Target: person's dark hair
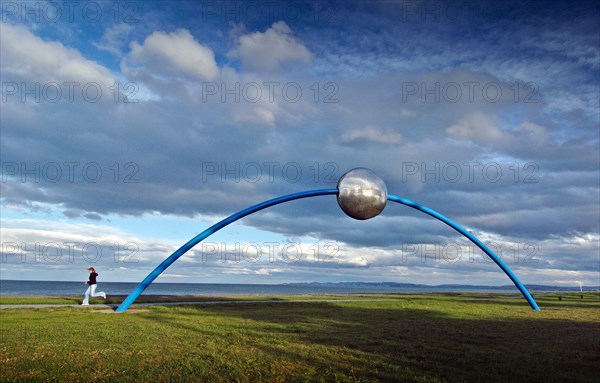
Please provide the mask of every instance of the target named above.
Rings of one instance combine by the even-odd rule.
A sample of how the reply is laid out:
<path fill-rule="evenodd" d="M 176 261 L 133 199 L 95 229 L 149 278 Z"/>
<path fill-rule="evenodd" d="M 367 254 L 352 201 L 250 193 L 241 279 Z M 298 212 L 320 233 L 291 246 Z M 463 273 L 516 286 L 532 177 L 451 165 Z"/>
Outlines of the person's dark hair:
<path fill-rule="evenodd" d="M 95 269 L 92 267 L 90 267 L 86 270 L 92 270 L 90 271 L 95 272 Z"/>

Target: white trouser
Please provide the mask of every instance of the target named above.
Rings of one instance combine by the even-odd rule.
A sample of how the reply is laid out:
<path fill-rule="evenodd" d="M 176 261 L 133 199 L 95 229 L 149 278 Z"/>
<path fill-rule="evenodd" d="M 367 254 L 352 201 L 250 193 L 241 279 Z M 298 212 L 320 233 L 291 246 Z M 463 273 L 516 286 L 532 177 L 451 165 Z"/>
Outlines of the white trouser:
<path fill-rule="evenodd" d="M 91 285 L 89 285 L 89 286 L 85 293 L 85 297 L 83 302 L 84 304 L 88 304 L 89 302 L 89 297 L 102 297 L 104 294 L 104 292 L 99 292 L 97 293 L 95 292 L 97 285 L 95 284 Z"/>

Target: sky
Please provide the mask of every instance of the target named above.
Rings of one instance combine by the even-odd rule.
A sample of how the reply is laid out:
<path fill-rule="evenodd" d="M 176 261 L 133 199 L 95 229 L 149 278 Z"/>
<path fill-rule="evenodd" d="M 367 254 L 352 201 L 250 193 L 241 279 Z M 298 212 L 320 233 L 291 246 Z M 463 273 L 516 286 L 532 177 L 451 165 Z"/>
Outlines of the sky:
<path fill-rule="evenodd" d="M 276 2 L 251 0 L 243 2 L 195 1 L 50 2 L 3 1 L 0 31 L 1 117 L 1 279 L 76 281 L 87 279 L 86 267 L 95 266 L 102 281 L 137 282 L 186 241 L 218 221 L 242 209 L 271 198 L 306 190 L 333 188 L 344 173 L 356 167 L 368 167 L 384 180 L 388 192 L 424 204 L 461 224 L 494 250 L 524 283 L 567 286 L 598 285 L 600 274 L 600 60 L 599 5 L 594 2 L 311 1 Z M 436 284 L 510 285 L 510 279 L 475 246 L 446 225 L 406 206 L 388 203 L 381 215 L 366 221 L 353 220 L 341 211 L 334 196 L 320 196 L 272 207 L 237 221 L 196 246 L 165 271 L 156 282 L 209 283 L 263 283 L 364 281 Z"/>

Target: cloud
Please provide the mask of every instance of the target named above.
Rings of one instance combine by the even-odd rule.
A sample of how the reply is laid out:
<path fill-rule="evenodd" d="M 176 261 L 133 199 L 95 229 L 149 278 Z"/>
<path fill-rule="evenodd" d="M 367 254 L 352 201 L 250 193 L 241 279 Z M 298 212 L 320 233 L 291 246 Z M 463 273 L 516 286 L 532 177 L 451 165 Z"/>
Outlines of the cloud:
<path fill-rule="evenodd" d="M 24 26 L 1 23 L 0 50 L 2 67 L 3 81 L 13 78 L 45 84 L 50 83 L 57 83 L 62 87 L 65 82 L 77 82 L 80 86 L 91 83 L 95 83 L 106 89 L 115 82 L 114 77 L 108 69 L 102 65 L 86 58 L 77 50 L 66 46 L 59 41 L 48 41 L 37 36 Z"/>
<path fill-rule="evenodd" d="M 121 23 L 110 26 L 105 32 L 99 42 L 93 42 L 92 44 L 99 49 L 113 54 L 116 56 L 121 56 L 123 53 L 123 48 L 127 46 L 127 39 L 133 28 L 130 24 L 124 23 Z"/>
<path fill-rule="evenodd" d="M 174 32 L 167 32 L 157 31 L 147 36 L 142 44 L 135 42 L 130 43 L 131 50 L 128 56 L 130 62 L 158 75 L 167 73 L 171 74 L 188 76 L 199 80 L 210 81 L 218 78 L 219 72 L 212 49 L 198 42 L 187 29 L 179 29 Z"/>
<path fill-rule="evenodd" d="M 244 68 L 251 71 L 262 72 L 276 72 L 294 64 L 310 64 L 312 60 L 312 55 L 302 42 L 297 39 L 292 35 L 292 31 L 284 21 L 278 21 L 264 32 L 255 32 L 242 35 L 239 37 L 238 46 L 228 53 L 230 57 L 236 57 L 240 59 Z"/>
<path fill-rule="evenodd" d="M 69 280 L 78 280 L 82 273 L 83 267 L 92 264 L 97 268 L 105 270 L 105 277 L 109 275 L 108 280 L 130 279 L 134 281 L 139 277 L 131 277 L 132 269 L 142 273 L 155 266 L 175 249 L 168 241 L 145 240 L 133 234 L 109 225 L 77 223 L 58 221 L 23 219 L 4 219 L 0 232 L 2 236 L 3 277 L 14 278 L 14 271 L 21 266 L 59 266 L 69 270 L 60 276 Z M 31 274 L 28 279 L 55 278 L 45 274 L 41 276 Z"/>
<path fill-rule="evenodd" d="M 547 128 L 538 124 L 528 121 L 524 121 L 520 126 L 521 132 L 531 140 L 531 144 L 535 142 L 538 145 L 546 143 L 548 139 Z"/>
<path fill-rule="evenodd" d="M 72 219 L 82 217 L 89 219 L 89 220 L 100 221 L 102 220 L 102 216 L 98 214 L 89 212 L 87 213 L 83 211 L 74 209 L 68 209 L 63 212 L 64 215 L 68 218 Z"/>
<path fill-rule="evenodd" d="M 466 117 L 463 118 L 446 129 L 446 133 L 453 137 L 463 139 L 467 139 L 480 144 L 503 143 L 507 142 L 509 140 L 509 136 L 503 132 L 498 123 L 495 119 L 480 112 L 475 112 Z"/>
<path fill-rule="evenodd" d="M 148 231 L 148 215 L 163 214 L 173 218 L 158 222 L 152 230 L 179 233 L 188 239 L 209 223 L 258 202 L 298 191 L 334 187 L 339 176 L 355 166 L 370 167 L 385 180 L 389 191 L 436 209 L 486 239 L 501 241 L 510 260 L 515 248 L 510 243 L 538 242 L 543 263 L 521 266 L 535 281 L 562 280 L 558 273 L 586 270 L 585 279 L 597 278 L 598 230 L 598 143 L 597 36 L 580 23 L 572 23 L 571 15 L 551 16 L 537 28 L 556 28 L 558 35 L 539 40 L 536 28 L 496 15 L 497 20 L 468 20 L 464 23 L 444 19 L 423 26 L 418 14 L 414 23 L 397 23 L 399 8 L 385 3 L 376 8 L 366 3 L 337 11 L 348 27 L 294 20 L 294 34 L 286 23 L 269 21 L 256 33 L 232 26 L 218 19 L 199 24 L 192 11 L 189 18 L 168 18 L 149 3 L 155 21 L 130 29 L 122 25 L 94 32 L 89 25 L 77 24 L 68 28 L 86 32 L 65 37 L 41 25 L 33 32 L 22 27 L 2 25 L 2 81 L 102 81 L 112 85 L 113 76 L 141 87 L 147 85 L 158 97 L 134 104 L 113 102 L 110 90 L 106 94 L 111 103 L 23 103 L 17 95 L 2 105 L 2 225 L 10 216 L 109 224 L 135 231 L 122 233 L 121 243 Z M 457 234 L 443 224 L 402 206 L 388 206 L 380 218 L 358 223 L 343 215 L 332 196 L 292 202 L 245 218 L 240 223 L 249 240 L 265 237 L 308 237 L 340 244 L 339 263 L 326 265 L 294 264 L 290 271 L 270 272 L 269 265 L 244 265 L 248 282 L 260 282 L 259 273 L 270 273 L 269 281 L 304 280 L 418 280 L 431 275 L 436 282 L 457 281 L 463 278 L 507 284 L 497 267 L 480 273 L 471 265 L 457 264 L 442 272 L 437 264 L 399 263 L 404 245 L 437 245 L 457 240 Z M 137 281 L 179 244 L 158 240 L 147 246 L 157 249 L 154 258 L 143 251 L 145 261 L 127 267 L 120 279 Z M 173 264 L 173 275 L 209 275 L 210 282 L 229 281 L 222 272 L 227 266 L 199 264 L 197 255 Z M 239 102 L 220 91 L 203 101 L 202 85 L 208 80 L 233 90 L 239 82 Z M 284 84 L 299 83 L 304 95 L 297 103 L 281 97 Z M 131 46 L 117 73 L 107 69 L 123 46 Z M 262 99 L 248 102 L 249 83 L 263 90 Z M 463 97 L 455 103 L 447 89 L 448 83 L 460 88 Z M 86 241 L 102 238 L 106 227 L 96 225 Z M 82 229 L 48 224 L 47 231 L 77 232 Z M 516 92 L 515 83 L 533 82 L 537 86 Z M 273 101 L 269 100 L 266 83 L 277 82 Z M 26 241 L 47 240 L 47 234 L 36 231 Z M 62 169 L 62 179 L 53 181 L 55 167 Z M 101 168 L 102 178 L 91 181 L 95 168 Z M 184 216 L 202 220 L 202 225 L 185 221 Z M 497 101 L 490 96 L 499 88 L 503 96 Z M 489 82 L 495 85 L 487 97 L 483 91 Z M 407 92 L 406 84 L 420 88 L 418 93 Z M 200 65 L 193 64 L 195 55 L 207 60 Z M 89 45 L 88 36 L 96 36 L 97 45 Z M 335 102 L 323 102 L 333 90 Z M 108 252 L 111 241 L 101 242 Z M 131 34 L 138 43 L 127 44 Z"/>
<path fill-rule="evenodd" d="M 361 129 L 353 129 L 344 133 L 341 138 L 341 141 L 346 143 L 356 141 L 360 141 L 364 140 L 376 143 L 389 144 L 398 144 L 402 142 L 402 135 L 391 130 L 382 128 L 372 125 L 368 125 Z"/>

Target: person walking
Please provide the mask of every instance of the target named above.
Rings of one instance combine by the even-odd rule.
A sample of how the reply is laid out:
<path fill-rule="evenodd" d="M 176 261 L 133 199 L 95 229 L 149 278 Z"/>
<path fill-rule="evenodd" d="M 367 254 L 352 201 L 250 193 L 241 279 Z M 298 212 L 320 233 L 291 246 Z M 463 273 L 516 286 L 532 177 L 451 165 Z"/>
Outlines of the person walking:
<path fill-rule="evenodd" d="M 88 284 L 88 289 L 86 290 L 84 299 L 82 305 L 86 306 L 89 305 L 89 300 L 90 296 L 93 297 L 101 297 L 106 300 L 106 292 L 100 292 L 96 293 L 95 291 L 97 286 L 97 281 L 96 279 L 98 275 L 93 267 L 88 267 L 89 276 L 89 280 L 83 283 Z"/>

